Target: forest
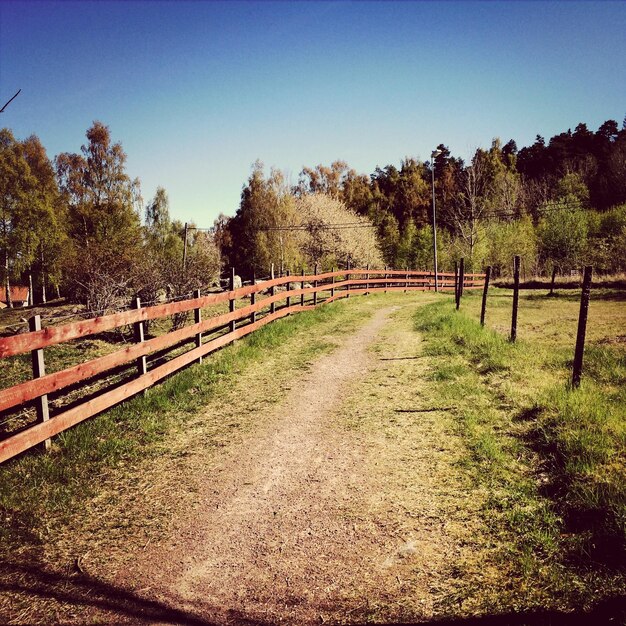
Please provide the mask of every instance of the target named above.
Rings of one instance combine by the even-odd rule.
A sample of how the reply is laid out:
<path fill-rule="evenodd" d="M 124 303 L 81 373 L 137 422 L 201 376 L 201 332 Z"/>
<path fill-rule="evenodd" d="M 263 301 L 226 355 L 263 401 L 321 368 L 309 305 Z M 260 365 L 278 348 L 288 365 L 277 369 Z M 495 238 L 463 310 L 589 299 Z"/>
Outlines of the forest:
<path fill-rule="evenodd" d="M 358 173 L 343 161 L 303 168 L 296 184 L 289 185 L 280 169 L 265 170 L 257 161 L 242 189 L 240 205 L 234 216 L 220 215 L 209 229 L 171 219 L 167 191 L 159 186 L 153 199 L 143 201 L 139 180 L 126 172 L 126 156 L 120 143 L 113 142 L 109 128 L 98 120 L 86 131 L 86 141 L 78 153 L 62 153 L 51 159 L 36 135 L 19 141 L 8 128 L 0 130 L 0 248 L 4 302 L 11 306 L 11 285 L 29 285 L 31 305 L 64 296 L 96 314 L 114 310 L 138 295 L 145 302 L 183 297 L 195 289 L 219 285 L 220 274 L 232 266 L 246 280 L 267 276 L 272 265 L 277 273 L 306 269 L 357 266 L 427 269 L 432 268 L 432 191 L 434 182 L 439 270 L 450 270 L 462 256 L 469 270 L 479 271 L 490 265 L 495 276 L 508 276 L 513 254 L 522 256 L 524 275 L 571 274 L 587 263 L 598 273 L 612 275 L 626 270 L 626 118 L 621 128 L 613 119 L 605 122 L 594 132 L 582 123 L 547 140 L 538 135 L 532 145 L 518 149 L 515 141 L 493 140 L 489 149 L 477 148 L 468 163 L 454 156 L 442 142 L 428 162 L 409 157 L 368 174 Z"/>

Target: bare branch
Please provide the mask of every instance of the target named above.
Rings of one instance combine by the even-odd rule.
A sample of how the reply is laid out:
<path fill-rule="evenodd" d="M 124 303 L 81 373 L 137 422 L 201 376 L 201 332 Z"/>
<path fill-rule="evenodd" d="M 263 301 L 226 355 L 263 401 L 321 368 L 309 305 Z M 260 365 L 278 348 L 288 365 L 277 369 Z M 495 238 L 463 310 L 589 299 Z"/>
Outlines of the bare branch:
<path fill-rule="evenodd" d="M 4 112 L 4 111 L 9 104 L 18 96 L 21 91 L 21 88 L 20 88 L 13 97 L 8 100 L 0 110 L 0 113 Z"/>

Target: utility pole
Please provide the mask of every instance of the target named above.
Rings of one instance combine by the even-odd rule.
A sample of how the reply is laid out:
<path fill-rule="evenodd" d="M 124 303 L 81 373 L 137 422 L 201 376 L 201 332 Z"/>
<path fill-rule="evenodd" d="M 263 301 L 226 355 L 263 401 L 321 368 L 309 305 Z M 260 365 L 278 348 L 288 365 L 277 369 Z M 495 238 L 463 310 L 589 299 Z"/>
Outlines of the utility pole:
<path fill-rule="evenodd" d="M 434 280 L 435 292 L 439 292 L 438 291 L 437 243 L 436 236 L 436 217 L 435 194 L 435 181 L 434 177 L 435 167 L 435 158 L 441 154 L 442 150 L 436 150 L 431 153 L 431 171 L 432 193 L 432 219 L 433 241 L 434 272 Z"/>
<path fill-rule="evenodd" d="M 183 274 L 185 273 L 186 269 L 187 256 L 188 240 L 188 224 L 189 223 L 185 222 L 184 229 L 184 238 L 183 261 Z"/>

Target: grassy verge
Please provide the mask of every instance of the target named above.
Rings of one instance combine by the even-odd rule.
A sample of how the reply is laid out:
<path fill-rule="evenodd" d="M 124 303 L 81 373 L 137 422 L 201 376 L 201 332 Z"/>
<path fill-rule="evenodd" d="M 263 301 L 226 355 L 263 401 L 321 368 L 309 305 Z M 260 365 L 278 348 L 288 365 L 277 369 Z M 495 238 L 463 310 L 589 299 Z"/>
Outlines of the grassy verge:
<path fill-rule="evenodd" d="M 271 324 L 250 336 L 208 357 L 204 362 L 179 373 L 148 392 L 67 431 L 55 438 L 51 455 L 31 451 L 0 466 L 0 510 L 3 520 L 0 530 L 0 552 L 5 555 L 12 551 L 41 546 L 52 540 L 82 508 L 104 488 L 112 492 L 117 481 L 122 484 L 127 476 L 138 472 L 137 468 L 170 454 L 185 454 L 185 450 L 173 450 L 172 440 L 183 431 L 187 437 L 193 423 L 198 429 L 198 413 L 210 404 L 217 406 L 224 402 L 234 406 L 246 400 L 245 393 L 233 378 L 247 374 L 268 386 L 267 396 L 279 395 L 281 385 L 299 368 L 305 367 L 314 356 L 335 349 L 337 338 L 364 322 L 373 310 L 373 300 L 357 299 L 348 306 L 343 302 L 293 316 Z M 214 416 L 205 414 L 202 424 L 206 445 L 222 445 L 244 421 L 222 420 L 217 409 Z"/>
<path fill-rule="evenodd" d="M 501 566 L 508 571 L 526 605 L 554 606 L 556 593 L 561 594 L 563 607 L 589 604 L 624 587 L 626 485 L 626 353 L 617 338 L 623 313 L 619 296 L 610 293 L 598 294 L 590 310 L 590 344 L 585 356 L 585 376 L 580 390 L 568 389 L 578 302 L 574 292 L 555 299 L 534 292 L 522 294 L 517 344 L 507 342 L 511 294 L 494 290 L 486 318 L 494 330 L 481 328 L 477 321 L 480 301 L 478 294 L 466 297 L 459 313 L 449 303 L 436 303 L 417 310 L 415 327 L 427 337 L 425 352 L 435 360 L 431 378 L 440 384 L 441 400 L 454 405 L 459 429 L 466 438 L 472 456 L 466 467 L 489 493 L 483 508 L 486 523 L 504 539 L 497 556 Z"/>

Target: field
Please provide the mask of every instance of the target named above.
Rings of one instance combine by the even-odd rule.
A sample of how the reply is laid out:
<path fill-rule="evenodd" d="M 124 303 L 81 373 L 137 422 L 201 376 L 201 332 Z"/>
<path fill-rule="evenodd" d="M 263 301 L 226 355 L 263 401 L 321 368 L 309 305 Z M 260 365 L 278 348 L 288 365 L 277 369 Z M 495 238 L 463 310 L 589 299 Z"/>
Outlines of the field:
<path fill-rule="evenodd" d="M 448 295 L 402 294 L 356 297 L 276 322 L 131 401 L 56 437 L 51 455 L 27 454 L 0 467 L 0 507 L 5 521 L 2 532 L 2 594 L 0 614 L 7 623 L 93 622 L 106 623 L 150 617 L 166 622 L 228 623 L 259 621 L 389 623 L 483 616 L 519 615 L 515 624 L 556 623 L 560 616 L 577 615 L 582 620 L 623 619 L 626 480 L 626 304 L 623 291 L 605 289 L 592 291 L 582 388 L 568 389 L 580 294 L 572 289 L 547 298 L 545 290 L 521 292 L 517 344 L 508 343 L 511 291 L 495 288 L 490 295 L 485 330 L 479 324 L 480 293 L 466 294 L 457 313 Z M 225 564 L 242 557 L 251 574 L 246 581 L 226 565 L 217 584 L 241 595 L 230 596 L 201 578 L 190 581 L 176 569 L 178 562 L 200 572 L 218 548 Z M 230 553 L 232 543 L 194 529 L 226 522 L 238 533 L 238 556 Z M 192 601 L 194 585 L 202 583 L 213 603 Z M 198 571 L 187 546 L 190 536 L 205 565 Z M 326 553 L 306 539 L 306 532 L 325 538 Z M 238 499 L 230 500 L 231 485 L 237 485 Z"/>

